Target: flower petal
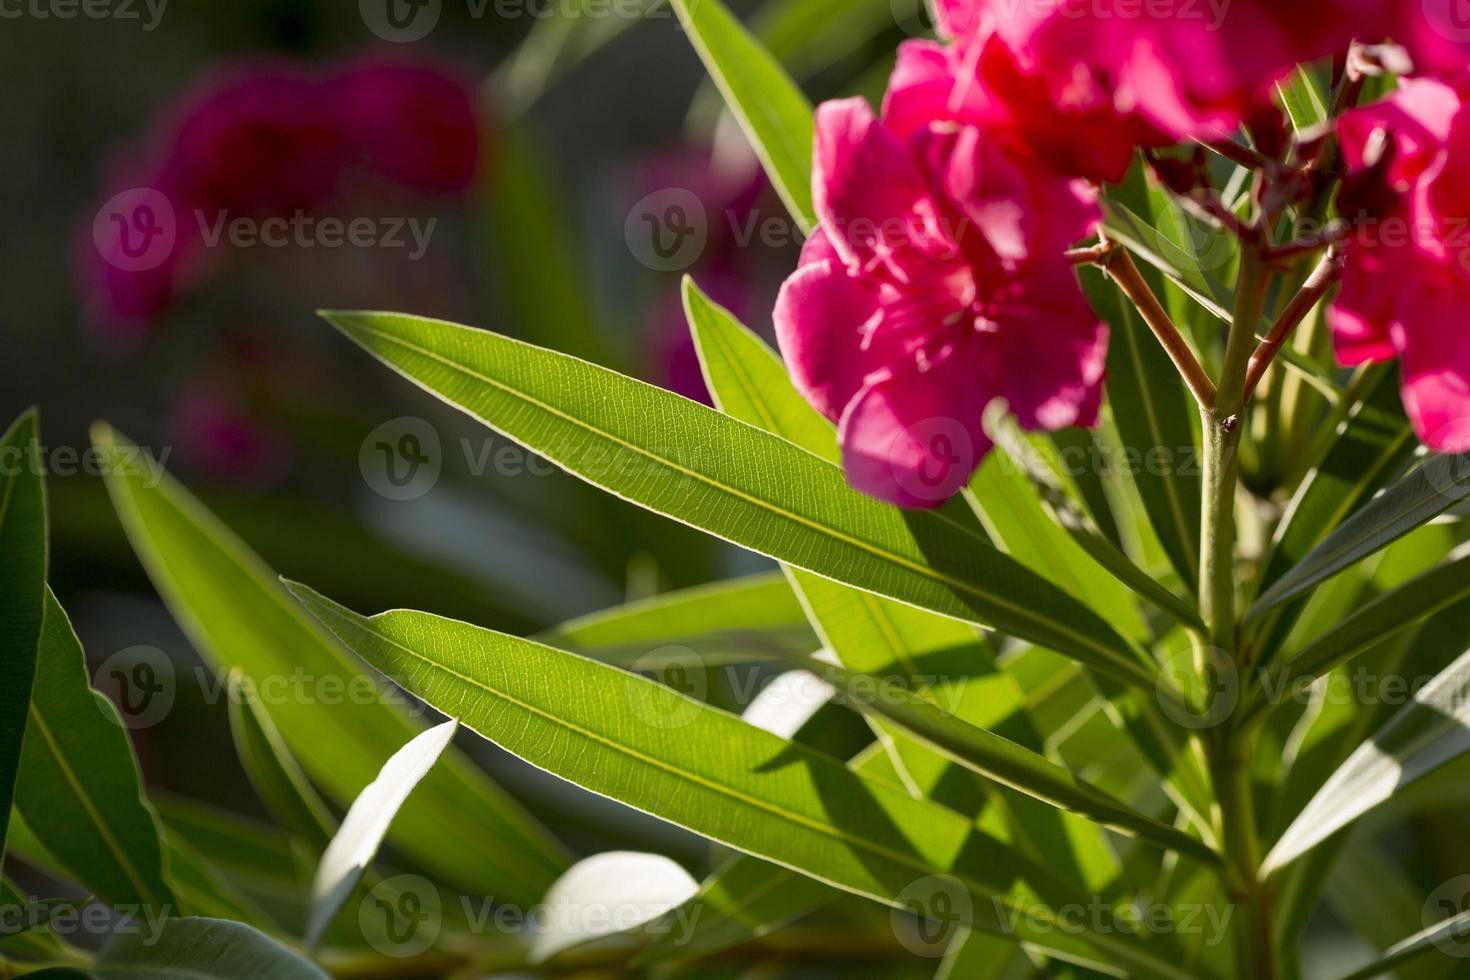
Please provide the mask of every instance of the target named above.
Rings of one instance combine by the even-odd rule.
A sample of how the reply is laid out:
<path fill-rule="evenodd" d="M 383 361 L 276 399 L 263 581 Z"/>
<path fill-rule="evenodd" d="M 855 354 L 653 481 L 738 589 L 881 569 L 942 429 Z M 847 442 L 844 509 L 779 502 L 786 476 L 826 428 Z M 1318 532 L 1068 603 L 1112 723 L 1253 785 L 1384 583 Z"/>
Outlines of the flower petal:
<path fill-rule="evenodd" d="M 903 507 L 935 509 L 961 490 L 992 446 L 981 425 L 987 398 L 977 383 L 973 351 L 968 344 L 923 372 L 914 371 L 884 379 L 864 388 L 841 419 L 839 433 L 848 481 L 857 490 Z"/>

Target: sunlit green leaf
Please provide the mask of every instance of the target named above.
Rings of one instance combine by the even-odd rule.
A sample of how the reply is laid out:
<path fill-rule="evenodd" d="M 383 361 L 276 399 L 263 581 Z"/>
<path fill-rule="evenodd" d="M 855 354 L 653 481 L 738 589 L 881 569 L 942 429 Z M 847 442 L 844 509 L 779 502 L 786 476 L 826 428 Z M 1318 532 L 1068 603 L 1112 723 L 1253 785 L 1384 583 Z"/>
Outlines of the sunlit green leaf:
<path fill-rule="evenodd" d="M 166 477 L 156 484 L 108 467 L 110 492 L 136 550 L 175 616 L 203 654 L 222 669 L 241 669 L 257 691 L 269 693 L 272 716 L 290 748 L 322 790 L 342 805 L 352 801 L 377 774 L 383 762 L 421 729 L 398 703 L 401 699 L 364 672 L 288 597 L 271 571 L 177 483 Z M 564 860 L 560 846 L 509 797 L 463 758 L 452 754 L 425 781 L 395 822 L 394 841 L 408 854 L 447 880 L 510 900 L 535 902 L 555 878 Z M 131 448 L 109 428 L 98 427 L 93 439 L 110 462 L 124 458 Z M 304 697 L 295 693 L 305 683 Z"/>
<path fill-rule="evenodd" d="M 1068 887 L 997 841 L 975 831 L 969 819 L 911 797 L 896 787 L 857 775 L 832 758 L 771 735 L 657 683 L 575 655 L 427 614 L 399 611 L 365 619 L 300 586 L 292 586 L 301 601 L 367 661 L 428 702 L 455 711 L 465 725 L 540 768 L 717 841 L 880 901 L 900 904 L 903 890 L 936 873 L 951 875 L 973 899 L 976 928 L 1010 934 L 1067 958 L 1096 963 L 1094 950 L 1144 976 L 1176 976 L 1181 972 L 1149 951 L 1147 943 L 1119 934 L 1071 934 L 1041 925 L 1047 902 L 1076 901 Z M 1007 916 L 1018 903 L 1028 906 L 1033 915 Z"/>
<path fill-rule="evenodd" d="M 817 225 L 811 199 L 811 173 L 814 122 L 811 104 L 771 54 L 750 33 L 719 0 L 671 0 L 691 41 L 745 132 L 787 208 L 804 233 Z"/>
<path fill-rule="evenodd" d="M 458 721 L 451 720 L 417 735 L 387 760 L 377 778 L 367 786 L 354 802 L 323 855 L 312 886 L 312 910 L 306 936 L 308 947 L 315 948 L 370 866 L 399 811 L 414 790 L 433 768 L 450 744 L 458 728 Z"/>
<path fill-rule="evenodd" d="M 1470 456 L 1453 455 L 1433 457 L 1355 512 L 1259 597 L 1248 615 L 1255 617 L 1298 596 L 1345 568 L 1382 549 L 1470 496 Z"/>
<path fill-rule="evenodd" d="M 163 853 L 156 816 L 142 795 L 141 780 L 127 732 L 112 703 L 91 688 L 82 647 L 62 607 L 48 591 L 36 674 L 15 805 L 45 849 L 78 881 L 105 902 L 115 905 L 174 910 L 175 898 L 165 876 Z"/>
<path fill-rule="evenodd" d="M 1094 613 L 943 516 L 930 512 L 902 512 L 849 490 L 839 468 L 783 440 L 673 394 L 564 355 L 456 324 L 388 314 L 328 314 L 343 332 L 409 378 L 581 477 L 646 507 L 802 569 L 954 618 L 994 627 L 1082 660 L 1129 683 L 1154 689 L 1156 680 L 1139 653 Z"/>

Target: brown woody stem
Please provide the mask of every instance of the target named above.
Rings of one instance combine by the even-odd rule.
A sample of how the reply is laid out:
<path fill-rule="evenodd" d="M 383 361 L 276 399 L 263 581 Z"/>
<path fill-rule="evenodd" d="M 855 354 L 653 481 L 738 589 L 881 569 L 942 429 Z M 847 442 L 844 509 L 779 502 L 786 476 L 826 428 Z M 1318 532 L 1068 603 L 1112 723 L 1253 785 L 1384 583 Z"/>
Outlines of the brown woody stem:
<path fill-rule="evenodd" d="M 1127 250 L 1122 248 L 1115 248 L 1108 251 L 1102 260 L 1104 268 L 1138 310 L 1173 361 L 1202 408 L 1210 408 L 1216 400 L 1216 388 L 1158 299 L 1143 277 Z"/>

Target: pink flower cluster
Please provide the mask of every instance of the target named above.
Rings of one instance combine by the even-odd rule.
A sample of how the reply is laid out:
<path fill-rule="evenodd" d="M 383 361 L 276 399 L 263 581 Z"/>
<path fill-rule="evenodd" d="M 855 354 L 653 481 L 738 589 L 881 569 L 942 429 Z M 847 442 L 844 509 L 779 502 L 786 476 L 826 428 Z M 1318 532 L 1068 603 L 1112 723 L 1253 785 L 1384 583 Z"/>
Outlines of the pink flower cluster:
<path fill-rule="evenodd" d="M 1402 359 L 1404 405 L 1422 441 L 1436 451 L 1470 452 L 1470 281 L 1470 175 L 1463 164 L 1470 159 L 1470 113 L 1464 112 L 1470 81 L 1463 76 L 1452 82 L 1433 78 L 1404 79 L 1388 100 L 1344 115 L 1338 130 L 1352 175 L 1341 205 L 1357 229 L 1349 247 L 1343 289 L 1329 312 L 1340 361 L 1346 365 Z"/>
<path fill-rule="evenodd" d="M 348 175 L 365 173 L 387 184 L 417 193 L 457 193 L 469 187 L 479 164 L 481 136 L 469 82 L 434 65 L 370 58 L 355 60 L 320 75 L 282 62 L 227 68 L 200 83 L 165 111 L 143 150 L 120 162 L 109 180 L 109 195 L 143 187 L 146 201 L 157 202 L 144 216 L 158 233 L 170 233 L 172 245 L 156 262 L 129 261 L 127 231 L 130 215 L 119 216 L 119 235 L 84 235 L 82 269 L 94 313 L 110 323 L 141 325 L 169 306 L 183 286 L 199 277 L 210 264 L 199 227 L 220 217 L 287 217 L 321 208 L 338 193 Z M 157 227 L 166 218 L 156 212 L 169 211 L 169 228 Z"/>
<path fill-rule="evenodd" d="M 1400 40 L 1434 72 L 1470 61 L 1470 32 L 1451 33 L 1451 0 L 936 0 L 941 41 L 904 44 L 879 117 L 858 99 L 826 103 L 817 110 L 814 193 L 819 225 L 774 310 L 778 339 L 802 395 L 838 425 L 848 477 L 857 489 L 904 506 L 935 507 L 962 488 L 991 446 L 981 426 L 986 406 L 998 400 L 1034 431 L 1096 421 L 1108 335 L 1085 301 L 1064 251 L 1096 229 L 1096 185 L 1121 180 L 1141 148 L 1158 148 L 1193 139 L 1223 140 L 1274 115 L 1275 85 L 1299 63 L 1344 56 L 1353 40 Z M 1470 266 L 1459 251 L 1430 249 L 1418 274 L 1426 288 L 1403 291 L 1403 275 L 1381 273 L 1404 257 L 1360 249 L 1334 318 L 1346 359 L 1404 355 L 1410 376 L 1406 399 L 1432 446 L 1462 446 L 1431 433 L 1453 396 L 1470 402 L 1470 334 L 1427 318 L 1429 309 L 1470 300 Z M 1461 103 L 1453 88 L 1437 82 L 1409 83 L 1400 95 L 1343 126 L 1355 165 L 1375 166 L 1393 188 L 1398 209 L 1421 214 L 1466 213 L 1455 169 L 1444 167 L 1462 133 L 1448 122 Z M 1369 159 L 1382 129 L 1392 131 L 1386 166 Z"/>

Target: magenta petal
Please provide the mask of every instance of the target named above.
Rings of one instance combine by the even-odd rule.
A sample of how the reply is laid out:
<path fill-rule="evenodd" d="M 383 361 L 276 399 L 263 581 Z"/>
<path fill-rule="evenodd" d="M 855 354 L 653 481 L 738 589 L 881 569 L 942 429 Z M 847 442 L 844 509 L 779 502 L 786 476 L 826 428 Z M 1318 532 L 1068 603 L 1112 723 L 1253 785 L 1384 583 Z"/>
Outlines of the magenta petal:
<path fill-rule="evenodd" d="M 1470 452 L 1470 333 L 1460 327 L 1470 318 L 1470 298 L 1462 284 L 1420 282 L 1404 300 L 1404 324 L 1396 333 L 1402 350 L 1404 406 L 1423 444 L 1438 452 Z"/>
<path fill-rule="evenodd" d="M 773 314 L 778 344 L 798 391 L 824 415 L 836 423 L 846 406 L 866 382 L 867 373 L 882 367 L 882 361 L 868 354 L 866 340 L 882 318 L 878 292 L 846 271 L 821 230 L 807 242 L 800 267 L 782 285 Z"/>
<path fill-rule="evenodd" d="M 1010 409 L 1027 429 L 1051 431 L 1072 426 L 1094 426 L 1106 369 L 1109 330 L 1089 307 L 1072 271 L 1061 259 L 1053 259 L 1048 265 L 1030 270 L 1027 279 L 1016 281 L 1012 301 L 1000 312 L 991 332 L 981 335 L 986 345 L 986 363 L 995 366 L 994 392 L 1006 399 Z"/>
<path fill-rule="evenodd" d="M 823 103 L 816 112 L 813 188 L 815 209 L 831 243 L 844 262 L 855 269 L 870 269 L 886 263 L 900 279 L 908 250 L 943 245 L 933 204 L 907 146 L 885 128 L 862 97 Z"/>
<path fill-rule="evenodd" d="M 861 391 L 842 418 L 839 431 L 848 481 L 859 491 L 906 508 L 937 508 L 961 490 L 992 446 L 981 425 L 986 401 L 975 381 L 973 359 L 955 352 L 926 372 L 913 372 L 878 381 Z"/>

